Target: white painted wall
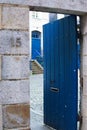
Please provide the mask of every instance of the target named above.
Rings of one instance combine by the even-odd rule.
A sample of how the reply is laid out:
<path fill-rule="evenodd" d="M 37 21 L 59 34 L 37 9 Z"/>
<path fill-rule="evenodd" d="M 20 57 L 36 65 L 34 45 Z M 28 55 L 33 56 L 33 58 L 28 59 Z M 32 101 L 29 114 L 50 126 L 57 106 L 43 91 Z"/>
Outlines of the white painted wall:
<path fill-rule="evenodd" d="M 32 33 L 32 31 L 36 30 L 38 31 L 41 32 L 41 49 L 42 50 L 41 52 L 43 56 L 43 25 L 49 22 L 49 13 L 35 12 L 35 11 L 32 11 L 30 12 L 30 39 L 31 39 L 31 33 Z M 31 48 L 30 51 L 31 51 L 32 48 L 31 48 L 31 44 L 30 44 L 30 48 Z M 32 40 L 30 40 L 30 43 L 32 43 Z"/>

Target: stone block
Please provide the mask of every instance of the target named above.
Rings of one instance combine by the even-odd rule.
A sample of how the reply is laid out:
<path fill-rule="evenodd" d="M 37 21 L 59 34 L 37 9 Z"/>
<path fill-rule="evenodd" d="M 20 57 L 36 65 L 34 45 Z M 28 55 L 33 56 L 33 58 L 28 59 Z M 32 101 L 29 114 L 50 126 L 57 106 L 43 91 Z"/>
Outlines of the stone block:
<path fill-rule="evenodd" d="M 19 7 L 13 6 L 15 7 L 9 6 L 5 7 L 7 6 L 3 6 L 2 15 L 2 28 L 5 29 L 20 29 L 24 30 L 29 29 L 29 8 Z"/>
<path fill-rule="evenodd" d="M 83 76 L 87 76 L 87 56 L 83 56 Z"/>
<path fill-rule="evenodd" d="M 80 64 L 81 62 L 80 67 L 80 72 L 82 78 L 83 76 L 83 56 L 81 51 L 80 60 Z"/>
<path fill-rule="evenodd" d="M 1 13 L 2 9 L 0 5 L 0 30 L 1 28 Z"/>
<path fill-rule="evenodd" d="M 29 32 L 27 31 L 17 31 L 5 30 L 1 30 L 0 33 L 0 54 L 29 54 Z"/>
<path fill-rule="evenodd" d="M 2 105 L 0 105 L 0 130 L 3 130 L 3 126 L 2 113 Z"/>
<path fill-rule="evenodd" d="M 12 104 L 21 103 L 30 102 L 30 98 L 29 94 L 30 96 L 29 84 L 29 80 L 18 80 L 16 81 L 0 81 L 0 104 Z"/>
<path fill-rule="evenodd" d="M 1 77 L 2 67 L 2 56 L 0 54 L 0 79 L 1 81 Z"/>
<path fill-rule="evenodd" d="M 85 15 L 83 16 L 81 16 L 81 32 L 83 35 L 87 34 L 87 16 Z"/>
<path fill-rule="evenodd" d="M 81 130 L 87 130 L 87 118 L 84 118 L 83 116 L 82 128 Z"/>
<path fill-rule="evenodd" d="M 16 104 L 14 105 L 9 105 L 3 106 L 3 124 L 4 128 L 10 129 L 15 128 L 26 127 L 30 127 L 30 105 L 28 104 Z"/>
<path fill-rule="evenodd" d="M 18 79 L 26 79 L 27 78 L 28 80 L 29 76 L 29 57 L 27 56 L 3 56 L 2 59 L 2 79 L 5 79 L 3 80 L 8 79 L 15 79 L 13 80 Z"/>
<path fill-rule="evenodd" d="M 82 54 L 87 56 L 87 34 L 85 35 L 83 35 L 83 49 L 82 47 L 83 51 L 82 52 L 84 53 Z"/>
<path fill-rule="evenodd" d="M 32 130 L 28 127 L 23 127 L 25 128 L 21 127 L 23 128 L 16 128 L 10 129 L 4 128 L 4 130 Z"/>
<path fill-rule="evenodd" d="M 83 96 L 82 99 L 82 113 L 83 117 L 86 117 L 87 119 L 87 96 Z"/>
<path fill-rule="evenodd" d="M 83 90 L 83 95 L 86 96 L 87 96 L 87 77 L 83 77 L 83 87 L 84 85 Z"/>

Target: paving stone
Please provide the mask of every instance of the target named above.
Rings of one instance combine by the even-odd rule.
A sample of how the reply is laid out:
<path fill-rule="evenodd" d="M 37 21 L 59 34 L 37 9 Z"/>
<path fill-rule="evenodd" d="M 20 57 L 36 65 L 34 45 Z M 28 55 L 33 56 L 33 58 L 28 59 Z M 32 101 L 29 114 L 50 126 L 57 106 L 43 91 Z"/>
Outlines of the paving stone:
<path fill-rule="evenodd" d="M 38 126 L 43 124 L 43 74 L 40 74 L 36 75 L 31 75 L 30 78 L 30 94 L 31 108 L 31 129 L 34 130 L 35 130 L 36 127 L 38 130 L 39 130 Z"/>

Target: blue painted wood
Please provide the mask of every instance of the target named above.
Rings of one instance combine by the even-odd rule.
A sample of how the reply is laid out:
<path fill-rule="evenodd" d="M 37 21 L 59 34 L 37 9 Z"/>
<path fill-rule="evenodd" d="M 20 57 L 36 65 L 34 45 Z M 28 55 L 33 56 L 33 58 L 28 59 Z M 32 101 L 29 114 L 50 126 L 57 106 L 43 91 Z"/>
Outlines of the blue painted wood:
<path fill-rule="evenodd" d="M 80 63 L 81 65 L 80 60 L 80 43 L 78 43 L 78 69 L 80 69 Z"/>
<path fill-rule="evenodd" d="M 36 58 L 41 56 L 41 39 L 39 38 L 32 38 L 32 59 L 36 59 Z"/>
<path fill-rule="evenodd" d="M 78 64 L 77 51 L 78 53 L 77 44 L 77 40 L 76 21 L 76 16 L 69 16 L 64 18 L 50 23 L 43 26 L 44 42 L 44 123 L 49 126 L 58 130 L 77 130 L 77 110 L 78 84 L 78 78 L 77 74 Z"/>

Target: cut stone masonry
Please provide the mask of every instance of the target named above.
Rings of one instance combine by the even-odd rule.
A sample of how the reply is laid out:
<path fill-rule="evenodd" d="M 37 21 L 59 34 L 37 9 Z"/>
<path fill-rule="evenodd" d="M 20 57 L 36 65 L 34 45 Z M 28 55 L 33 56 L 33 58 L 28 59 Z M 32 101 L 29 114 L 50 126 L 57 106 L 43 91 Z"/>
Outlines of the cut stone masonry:
<path fill-rule="evenodd" d="M 30 110 L 29 83 L 29 8 L 24 7 L 8 6 L 3 5 L 1 6 L 0 7 L 0 124 L 0 130 L 10 130 L 14 128 L 14 130 L 29 130 L 30 128 Z"/>
<path fill-rule="evenodd" d="M 81 30 L 82 36 L 81 51 L 81 77 L 83 80 L 82 97 L 81 101 L 82 99 L 82 104 L 81 102 L 82 108 L 81 106 L 82 110 L 81 108 L 82 120 L 82 126 L 81 130 L 86 130 L 87 128 L 87 45 L 86 44 L 87 40 L 86 42 L 87 36 L 87 15 L 83 16 L 81 18 Z"/>
<path fill-rule="evenodd" d="M 87 0 L 66 0 L 66 4 L 64 0 L 46 0 L 44 3 L 44 0 L 33 0 L 35 1 L 29 0 L 0 0 L 0 130 L 29 130 L 30 128 L 30 116 L 29 112 L 30 108 L 29 89 L 29 76 L 28 78 L 29 72 L 29 43 L 29 8 L 31 9 L 30 10 L 34 10 L 43 11 L 64 13 L 80 15 L 85 15 L 81 17 L 82 42 L 81 50 L 81 78 L 83 82 L 82 86 L 83 88 L 82 99 L 82 125 L 81 130 L 87 130 L 87 95 L 86 90 L 87 92 L 87 42 L 87 14 L 86 16 L 87 10 Z M 23 63 L 26 62 L 25 64 Z M 26 114 L 25 112 L 26 109 Z"/>

